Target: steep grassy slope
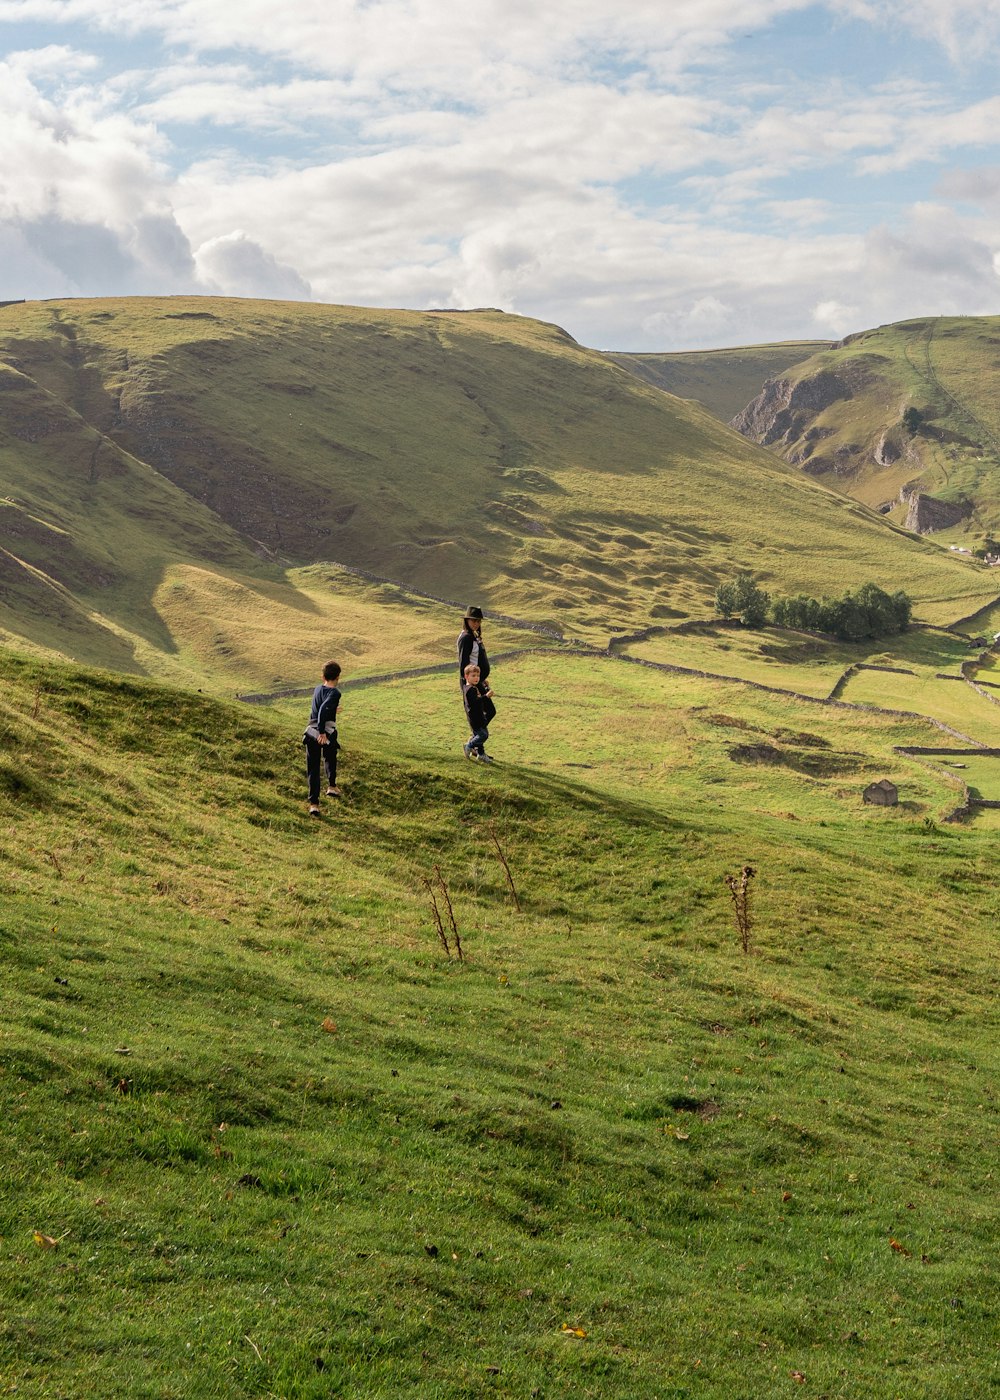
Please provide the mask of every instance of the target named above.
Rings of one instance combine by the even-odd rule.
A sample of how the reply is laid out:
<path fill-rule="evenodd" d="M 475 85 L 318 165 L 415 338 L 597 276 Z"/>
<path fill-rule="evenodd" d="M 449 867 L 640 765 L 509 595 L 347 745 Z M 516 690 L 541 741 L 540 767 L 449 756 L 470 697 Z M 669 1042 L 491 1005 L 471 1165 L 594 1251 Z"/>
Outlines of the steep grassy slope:
<path fill-rule="evenodd" d="M 49 576 L 24 583 L 50 606 L 43 631 L 20 617 L 30 602 L 16 595 L 3 622 L 9 634 L 115 666 L 131 665 L 188 682 L 238 673 L 257 685 L 294 669 L 292 661 L 207 636 L 202 620 L 236 586 L 284 610 L 291 655 L 301 658 L 336 615 L 299 596 L 290 568 L 333 560 L 414 586 L 460 607 L 473 597 L 496 610 L 597 640 L 664 618 L 706 611 L 718 580 L 744 564 L 781 589 L 840 588 L 865 576 L 911 591 L 923 616 L 944 622 L 991 601 L 997 592 L 980 573 L 900 534 L 749 445 L 698 407 L 647 387 L 552 326 L 495 313 L 411 313 L 291 304 L 172 298 L 30 304 L 0 311 L 0 356 L 13 391 L 0 395 L 1 448 L 14 509 L 38 531 L 61 533 L 81 560 L 70 598 L 54 601 L 44 539 L 31 553 L 8 545 L 11 570 L 30 565 Z M 75 645 L 71 627 L 88 631 L 88 646 Z M 171 608 L 178 581 L 187 603 Z M 120 500 L 107 482 L 121 472 Z"/>
<path fill-rule="evenodd" d="M 83 659 L 131 670 L 142 664 L 142 649 L 170 654 L 175 642 L 153 605 L 153 594 L 171 560 L 194 558 L 213 569 L 254 569 L 257 563 L 247 543 L 215 515 L 146 464 L 124 450 L 82 418 L 68 398 L 51 391 L 8 361 L 0 366 L 0 624 L 7 634 Z"/>
<path fill-rule="evenodd" d="M 721 421 L 728 423 L 759 394 L 766 380 L 778 376 L 807 359 L 832 347 L 829 341 L 796 341 L 782 343 L 735 347 L 717 350 L 656 353 L 605 352 L 608 359 L 650 384 L 682 398 L 694 399 Z"/>
<path fill-rule="evenodd" d="M 1000 527 L 1000 349 L 1000 317 L 923 319 L 885 326 L 852 337 L 777 376 L 736 422 L 753 440 L 765 443 L 810 474 L 872 505 L 895 500 L 892 517 L 921 529 L 947 529 L 946 540 L 973 544 Z M 950 514 L 935 512 L 933 500 L 918 511 L 918 503 L 899 499 L 903 488 L 908 499 L 921 492 L 956 509 Z M 908 411 L 918 414 L 915 429 L 902 421 Z"/>
<path fill-rule="evenodd" d="M 302 815 L 295 727 L 196 697 L 2 655 L 0 1089 L 5 1128 L 0 1194 L 0 1374 L 7 1389 L 29 1397 L 319 1397 L 680 1396 L 734 1400 L 793 1392 L 898 1398 L 991 1396 L 997 1391 L 995 1251 L 989 1228 L 996 1133 L 995 892 L 993 842 L 902 814 L 855 816 L 835 801 L 799 820 L 704 799 L 683 770 L 703 746 L 662 732 L 674 779 L 624 796 L 514 764 L 488 771 L 424 747 L 407 758 L 397 723 L 369 749 L 359 732 L 348 743 L 344 804 L 321 824 Z M 721 877 L 749 861 L 758 869 L 752 956 L 740 954 Z M 447 958 L 434 932 L 423 882 L 437 864 L 449 887 L 466 959 Z M 534 737 L 546 765 L 566 755 L 566 736 L 542 726 Z M 506 851 L 521 903 L 515 910 L 486 823 Z M 607 743 L 622 695 L 608 692 L 609 709 L 594 716 Z M 721 691 L 701 722 L 723 737 Z M 873 716 L 843 738 L 873 742 Z M 790 807 L 804 775 L 788 769 Z M 703 773 L 725 762 L 716 742 Z"/>

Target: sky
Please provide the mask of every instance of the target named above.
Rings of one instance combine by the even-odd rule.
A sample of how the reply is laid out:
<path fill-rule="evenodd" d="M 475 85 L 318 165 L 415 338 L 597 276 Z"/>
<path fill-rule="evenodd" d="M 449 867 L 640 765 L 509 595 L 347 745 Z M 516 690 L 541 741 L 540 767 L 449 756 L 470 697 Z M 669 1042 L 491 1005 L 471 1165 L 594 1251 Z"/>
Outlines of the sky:
<path fill-rule="evenodd" d="M 415 308 L 489 306 L 558 323 L 583 344 L 602 349 L 666 351 L 799 339 L 832 339 L 885 322 L 932 314 L 1000 314 L 1000 0 L 531 0 L 28 0 L 0 0 L 0 299 L 192 293 Z"/>

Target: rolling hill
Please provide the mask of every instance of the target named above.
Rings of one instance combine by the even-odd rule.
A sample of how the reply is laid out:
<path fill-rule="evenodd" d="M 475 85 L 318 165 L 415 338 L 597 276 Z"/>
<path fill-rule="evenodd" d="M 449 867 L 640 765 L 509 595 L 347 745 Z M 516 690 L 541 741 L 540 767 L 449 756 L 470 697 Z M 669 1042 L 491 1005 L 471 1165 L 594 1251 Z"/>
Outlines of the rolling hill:
<path fill-rule="evenodd" d="M 892 519 L 922 533 L 943 532 L 946 542 L 967 546 L 980 545 L 1000 527 L 1000 317 L 919 319 L 886 326 L 851 336 L 772 377 L 760 393 L 733 421 L 753 441 L 769 446 L 802 471 L 874 507 L 883 507 Z"/>
<path fill-rule="evenodd" d="M 507 762 L 486 771 L 460 758 L 454 689 L 418 680 L 350 697 L 343 804 L 319 823 L 306 818 L 299 775 L 301 714 L 284 718 L 134 679 L 0 653 L 0 955 L 3 959 L 0 1088 L 5 1151 L 0 1183 L 0 1375 L 17 1395 L 222 1400 L 508 1396 L 656 1396 L 883 1395 L 958 1400 L 996 1388 L 995 1242 L 990 1226 L 997 1120 L 995 832 L 936 825 L 954 794 L 943 774 L 890 748 L 940 737 L 927 725 L 603 661 L 564 676 L 586 703 L 572 750 L 550 719 L 552 673 L 537 660 L 514 669 L 506 703 L 534 699 Z M 741 952 L 723 876 L 754 867 L 752 946 Z M 856 788 L 889 762 L 903 789 L 898 810 L 863 809 Z M 748 763 L 747 746 L 771 746 L 781 762 Z M 492 838 L 510 862 L 516 905 Z M 431 889 L 450 951 L 435 932 Z"/>
<path fill-rule="evenodd" d="M 94 663 L 224 688 L 306 680 L 307 661 L 336 641 L 364 668 L 375 652 L 408 658 L 451 646 L 437 620 L 429 631 L 412 613 L 413 589 L 459 607 L 472 598 L 498 612 L 590 642 L 707 612 L 718 580 L 749 566 L 775 591 L 839 590 L 866 577 L 911 593 L 924 620 L 947 623 L 991 601 L 997 592 L 983 573 L 922 543 L 751 445 L 701 408 L 642 383 L 554 326 L 494 312 L 412 312 L 199 298 L 136 299 L 25 303 L 0 309 L 0 471 L 3 482 L 0 627 L 8 639 Z"/>
<path fill-rule="evenodd" d="M 777 377 L 814 355 L 831 348 L 832 341 L 794 341 L 705 351 L 689 351 L 665 353 L 605 352 L 610 360 L 650 384 L 682 398 L 695 400 L 721 421 L 728 423 L 759 394 L 765 381 Z"/>
<path fill-rule="evenodd" d="M 707 609 L 716 580 L 747 563 L 774 588 L 838 589 L 864 575 L 913 592 L 923 618 L 946 623 L 996 598 L 989 575 L 827 489 L 687 404 L 629 377 L 555 328 L 492 313 L 414 313 L 176 299 L 32 305 L 0 309 L 1 642 L 0 722 L 1 1100 L 7 1152 L 0 1180 L 0 1377 L 18 1395 L 379 1400 L 390 1395 L 696 1396 L 718 1400 L 789 1393 L 962 1397 L 997 1382 L 989 1204 L 996 1134 L 995 812 L 967 802 L 1000 795 L 990 656 L 954 633 L 927 626 L 870 646 L 716 625 L 678 632 L 673 622 Z M 302 684 L 331 651 L 345 662 L 343 798 L 305 816 L 299 698 L 253 709 L 197 691 Z M 432 668 L 452 655 L 456 607 L 472 595 L 513 618 L 488 624 L 501 708 L 494 767 L 466 763 L 454 678 Z M 725 879 L 755 870 L 746 943 L 735 929 Z M 521 629 L 517 618 L 616 647 L 603 655 Z M 866 807 L 860 790 L 882 775 L 900 785 L 896 808 Z"/>

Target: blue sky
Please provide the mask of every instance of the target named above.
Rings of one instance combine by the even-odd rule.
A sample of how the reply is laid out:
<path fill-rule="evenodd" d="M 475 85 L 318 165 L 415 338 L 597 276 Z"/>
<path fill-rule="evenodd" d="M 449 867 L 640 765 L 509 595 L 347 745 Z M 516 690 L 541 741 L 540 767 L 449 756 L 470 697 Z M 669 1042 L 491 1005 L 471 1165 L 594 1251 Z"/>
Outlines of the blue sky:
<path fill-rule="evenodd" d="M 1000 0 L 629 0 L 464 0 L 240 0 L 0 0 L 0 298 L 190 292 L 413 307 L 490 305 L 558 322 L 584 343 L 604 348 L 668 350 L 842 334 L 917 315 L 1000 313 L 1000 96 L 997 92 Z"/>

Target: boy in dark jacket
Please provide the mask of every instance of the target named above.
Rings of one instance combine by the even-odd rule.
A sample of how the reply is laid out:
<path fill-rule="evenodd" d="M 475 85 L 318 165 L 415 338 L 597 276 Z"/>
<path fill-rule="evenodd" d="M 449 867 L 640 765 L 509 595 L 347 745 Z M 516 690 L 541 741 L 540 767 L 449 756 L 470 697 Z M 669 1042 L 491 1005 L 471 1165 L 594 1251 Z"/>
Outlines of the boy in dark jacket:
<path fill-rule="evenodd" d="M 326 795 L 339 798 L 343 795 L 337 785 L 337 753 L 339 748 L 336 721 L 341 693 L 336 683 L 341 674 L 341 666 L 335 662 L 329 662 L 323 667 L 322 680 L 314 691 L 309 721 L 302 740 L 307 750 L 307 773 L 309 788 L 309 815 L 320 817 L 321 760 L 325 760 L 328 780 Z"/>
<path fill-rule="evenodd" d="M 485 751 L 484 745 L 489 736 L 488 725 L 497 712 L 489 695 L 484 695 L 480 687 L 481 676 L 479 665 L 469 664 L 464 669 L 463 699 L 472 735 L 463 748 L 466 758 L 489 763 L 494 761 Z"/>

